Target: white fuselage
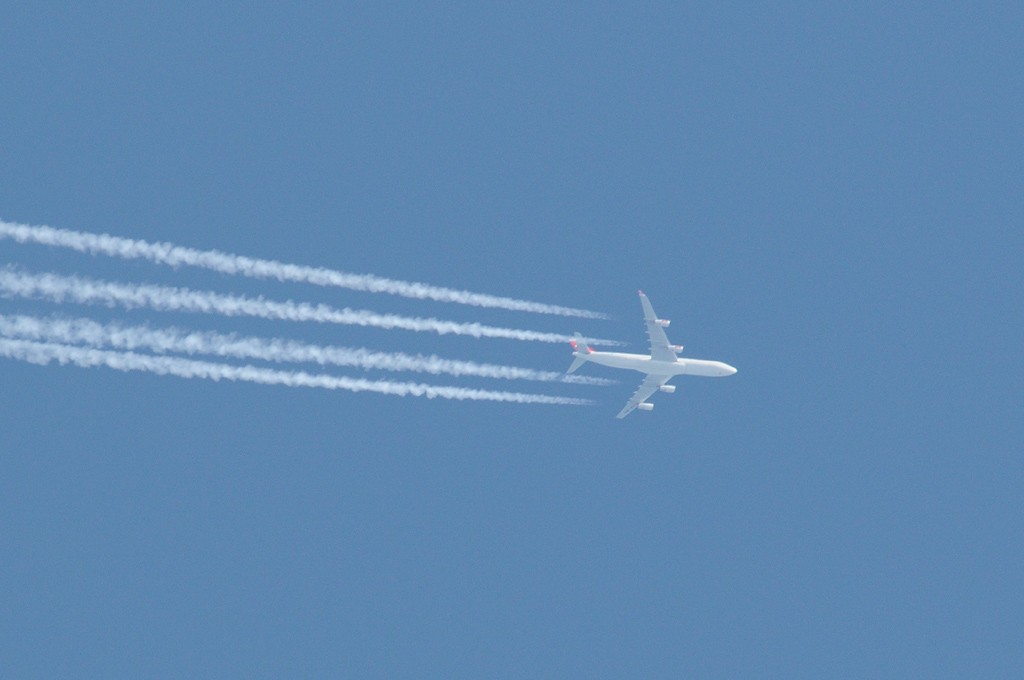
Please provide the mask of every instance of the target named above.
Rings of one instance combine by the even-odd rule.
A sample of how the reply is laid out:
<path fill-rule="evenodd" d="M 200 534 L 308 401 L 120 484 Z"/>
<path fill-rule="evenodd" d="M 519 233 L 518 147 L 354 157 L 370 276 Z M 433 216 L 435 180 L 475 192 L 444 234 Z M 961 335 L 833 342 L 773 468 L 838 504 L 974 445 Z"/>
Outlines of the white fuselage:
<path fill-rule="evenodd" d="M 684 358 L 677 358 L 674 362 L 653 360 L 651 356 L 647 355 L 627 353 L 590 351 L 581 355 L 578 351 L 576 354 L 584 357 L 589 361 L 610 367 L 633 370 L 646 374 L 661 375 L 691 375 L 709 377 L 723 377 L 735 374 L 737 370 L 724 362 Z"/>

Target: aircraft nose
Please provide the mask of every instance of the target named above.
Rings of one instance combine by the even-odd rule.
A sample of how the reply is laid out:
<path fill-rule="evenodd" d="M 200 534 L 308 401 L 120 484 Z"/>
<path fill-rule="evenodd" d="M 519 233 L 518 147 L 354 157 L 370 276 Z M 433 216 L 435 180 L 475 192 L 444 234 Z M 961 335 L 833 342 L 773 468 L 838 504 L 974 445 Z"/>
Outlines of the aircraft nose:
<path fill-rule="evenodd" d="M 735 367 L 726 364 L 724 368 L 725 368 L 725 375 L 728 376 L 737 373 L 737 369 Z"/>

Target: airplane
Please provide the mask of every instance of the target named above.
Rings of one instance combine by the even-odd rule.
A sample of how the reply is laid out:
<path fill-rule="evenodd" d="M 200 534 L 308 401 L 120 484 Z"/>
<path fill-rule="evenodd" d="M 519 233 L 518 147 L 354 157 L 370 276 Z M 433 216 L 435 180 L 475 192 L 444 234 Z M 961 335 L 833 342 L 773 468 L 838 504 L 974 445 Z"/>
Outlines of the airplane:
<path fill-rule="evenodd" d="M 590 362 L 614 368 L 631 369 L 647 375 L 640 386 L 616 417 L 622 419 L 634 410 L 652 411 L 655 406 L 646 400 L 657 391 L 673 393 L 677 386 L 666 384 L 677 375 L 692 375 L 708 377 L 723 377 L 735 374 L 737 369 L 723 362 L 678 357 L 684 346 L 670 344 L 664 329 L 669 326 L 670 320 L 658 319 L 648 298 L 642 291 L 638 291 L 643 309 L 645 322 L 651 350 L 650 355 L 597 351 L 585 344 L 581 335 L 577 332 L 571 343 L 574 359 L 567 373 L 572 373 L 585 363 Z"/>

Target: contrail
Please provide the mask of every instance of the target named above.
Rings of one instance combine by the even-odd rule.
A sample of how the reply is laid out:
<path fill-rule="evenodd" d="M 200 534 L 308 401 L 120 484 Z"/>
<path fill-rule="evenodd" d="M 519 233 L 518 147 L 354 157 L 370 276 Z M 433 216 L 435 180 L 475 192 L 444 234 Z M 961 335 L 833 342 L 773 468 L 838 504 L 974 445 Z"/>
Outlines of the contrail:
<path fill-rule="evenodd" d="M 6 268 L 0 270 L 0 294 L 30 298 L 45 298 L 58 303 L 68 301 L 85 304 L 118 305 L 127 308 L 149 308 L 161 311 L 181 311 L 299 321 L 340 324 L 468 336 L 479 338 L 497 338 L 555 343 L 567 342 L 572 338 L 559 334 L 489 326 L 476 323 L 463 323 L 430 318 L 410 317 L 346 308 L 340 309 L 321 304 L 272 301 L 260 297 L 254 298 L 157 285 L 116 283 L 78 277 L 52 274 L 29 274 Z M 591 339 L 594 344 L 620 344 L 611 340 Z"/>
<path fill-rule="evenodd" d="M 84 367 L 105 366 L 120 371 L 138 371 L 189 378 L 201 378 L 215 380 L 243 381 L 269 385 L 281 385 L 293 387 L 309 387 L 357 392 L 373 392 L 392 395 L 461 400 L 494 401 L 529 404 L 590 405 L 590 400 L 545 395 L 483 390 L 451 386 L 437 386 L 406 382 L 375 381 L 301 372 L 293 372 L 250 366 L 238 366 L 165 356 L 158 356 L 76 347 L 59 344 L 0 338 L 0 356 L 45 365 L 53 361 Z"/>
<path fill-rule="evenodd" d="M 278 362 L 311 363 L 393 371 L 405 371 L 514 380 L 526 380 L 596 385 L 612 384 L 610 380 L 577 376 L 567 376 L 561 373 L 509 366 L 446 359 L 433 355 L 429 356 L 379 352 L 366 349 L 315 345 L 284 339 L 268 339 L 207 332 L 186 331 L 174 328 L 157 329 L 146 326 L 129 326 L 117 324 L 102 324 L 89 319 L 62 319 L 0 314 L 0 336 L 11 338 L 132 351 L 141 349 L 161 354 L 168 353 L 197 354 Z"/>
<path fill-rule="evenodd" d="M 349 273 L 325 268 L 298 265 L 225 253 L 213 250 L 201 250 L 164 243 L 155 243 L 103 234 L 96 234 L 39 226 L 10 223 L 0 220 L 0 238 L 7 238 L 22 243 L 35 243 L 66 248 L 81 252 L 119 257 L 125 259 L 144 259 L 155 263 L 173 266 L 190 266 L 255 278 L 302 282 L 318 285 L 476 306 L 585 318 L 606 319 L 607 315 L 598 312 L 540 303 L 379 277 L 374 275 Z"/>

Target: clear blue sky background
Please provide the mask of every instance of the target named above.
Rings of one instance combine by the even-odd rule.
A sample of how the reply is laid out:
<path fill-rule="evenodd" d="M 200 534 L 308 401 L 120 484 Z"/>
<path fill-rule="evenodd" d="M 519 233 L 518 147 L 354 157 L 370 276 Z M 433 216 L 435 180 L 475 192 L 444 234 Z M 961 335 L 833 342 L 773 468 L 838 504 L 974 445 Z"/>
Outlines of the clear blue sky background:
<path fill-rule="evenodd" d="M 30 4 L 0 12 L 0 218 L 143 238 L 602 310 L 616 320 L 587 322 L 233 278 L 0 243 L 0 260 L 27 269 L 179 285 L 569 333 L 576 329 L 645 346 L 635 289 L 643 287 L 688 355 L 733 363 L 740 373 L 726 380 L 681 379 L 676 395 L 657 395 L 655 412 L 612 418 L 636 386 L 631 375 L 615 387 L 547 386 L 547 392 L 595 398 L 592 408 L 430 401 L 0 362 L 0 675 L 7 677 L 1017 677 L 1024 662 L 1021 229 L 1024 224 L 1024 15 L 1018 3 L 753 4 L 324 4 L 293 9 L 247 4 Z M 3 313 L 60 314 L 234 331 L 564 370 L 568 347 L 0 300 Z M 545 391 L 545 385 L 463 379 L 463 385 Z"/>

